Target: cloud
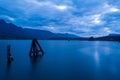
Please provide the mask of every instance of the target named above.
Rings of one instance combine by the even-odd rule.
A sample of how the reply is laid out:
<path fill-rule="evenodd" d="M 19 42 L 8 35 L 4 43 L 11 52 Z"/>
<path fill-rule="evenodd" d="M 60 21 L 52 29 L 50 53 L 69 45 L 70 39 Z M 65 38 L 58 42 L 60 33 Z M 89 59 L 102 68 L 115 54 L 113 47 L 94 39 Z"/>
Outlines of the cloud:
<path fill-rule="evenodd" d="M 61 10 L 66 10 L 67 8 L 67 6 L 63 5 L 59 5 L 61 6 L 54 6 L 56 9 Z"/>
<path fill-rule="evenodd" d="M 9 21 L 14 21 L 15 19 L 9 16 L 5 15 L 0 15 L 0 19 L 1 18 L 5 19 Z"/>
<path fill-rule="evenodd" d="M 62 0 L 64 1 L 58 0 L 18 0 L 14 0 L 14 2 L 12 2 L 8 0 L 0 0 L 1 4 L 0 2 L 0 18 L 13 23 L 19 26 L 32 28 L 36 29 L 40 29 L 47 30 L 54 32 L 61 32 L 59 33 L 66 32 L 76 34 L 81 36 L 82 35 L 86 36 L 97 35 L 103 35 L 114 32 L 120 32 L 120 30 L 117 29 L 120 28 L 119 24 L 120 18 L 119 12 L 120 14 L 120 7 L 119 5 L 120 1 L 117 0 L 117 1 L 113 3 L 113 0 Z"/>
<path fill-rule="evenodd" d="M 101 19 L 101 15 L 97 14 L 93 15 L 90 15 L 86 16 L 86 15 L 82 17 L 76 17 L 76 16 L 71 18 L 68 22 L 68 23 L 72 25 L 83 26 L 88 26 L 92 27 L 90 26 L 102 25 L 103 23 L 103 21 Z"/>
<path fill-rule="evenodd" d="M 49 8 L 48 9 L 52 8 L 53 9 L 51 10 L 56 9 L 61 11 L 66 10 L 71 7 L 67 6 L 69 5 L 59 5 L 61 4 L 58 5 L 52 2 L 48 1 L 44 1 L 30 0 L 25 0 L 27 3 L 31 5 L 31 7 L 35 8 L 34 9 L 42 7 L 46 8 L 45 7 Z M 33 6 L 34 5 L 36 6 Z"/>

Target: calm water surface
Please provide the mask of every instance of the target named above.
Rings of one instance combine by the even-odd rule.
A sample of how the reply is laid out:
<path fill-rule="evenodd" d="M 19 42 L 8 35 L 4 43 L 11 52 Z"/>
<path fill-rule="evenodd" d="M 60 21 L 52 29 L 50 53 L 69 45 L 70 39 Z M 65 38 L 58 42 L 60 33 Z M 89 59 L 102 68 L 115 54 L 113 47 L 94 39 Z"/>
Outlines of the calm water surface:
<path fill-rule="evenodd" d="M 31 40 L 0 40 L 0 80 L 120 80 L 120 43 L 116 42 L 94 41 L 59 41 L 61 40 L 51 41 L 43 40 L 39 41 L 45 53 L 46 54 L 42 57 L 34 58 L 34 59 L 29 57 L 29 52 L 31 44 Z M 6 46 L 9 44 L 11 44 L 11 53 L 14 58 L 14 60 L 11 64 L 7 64 L 7 57 Z"/>

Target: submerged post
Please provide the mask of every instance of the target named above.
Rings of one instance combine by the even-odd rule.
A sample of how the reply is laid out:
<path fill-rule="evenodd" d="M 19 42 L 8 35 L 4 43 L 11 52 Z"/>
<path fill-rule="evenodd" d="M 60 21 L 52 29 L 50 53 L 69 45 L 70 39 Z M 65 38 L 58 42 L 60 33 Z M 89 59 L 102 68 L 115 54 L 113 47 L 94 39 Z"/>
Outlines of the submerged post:
<path fill-rule="evenodd" d="M 9 64 L 12 60 L 13 62 L 13 57 L 11 55 L 11 51 L 10 53 L 11 47 L 11 45 L 8 45 L 7 48 L 7 59 Z"/>
<path fill-rule="evenodd" d="M 44 52 L 37 40 L 38 39 L 33 39 L 32 42 L 30 50 L 29 56 L 36 56 L 36 58 L 39 54 L 39 52 L 43 53 L 41 54 L 43 57 L 44 53 Z"/>

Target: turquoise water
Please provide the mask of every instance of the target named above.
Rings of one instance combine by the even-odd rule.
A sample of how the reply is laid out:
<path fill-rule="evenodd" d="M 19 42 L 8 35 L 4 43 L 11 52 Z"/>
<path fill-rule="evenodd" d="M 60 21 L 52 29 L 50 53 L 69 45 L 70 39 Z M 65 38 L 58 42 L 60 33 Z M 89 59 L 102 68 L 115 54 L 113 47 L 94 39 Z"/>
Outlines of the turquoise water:
<path fill-rule="evenodd" d="M 45 53 L 46 54 L 42 57 L 40 57 L 33 59 L 32 60 L 29 56 L 29 52 L 31 44 L 31 40 L 0 40 L 0 80 L 120 80 L 120 43 L 116 42 L 95 41 L 76 41 L 52 40 L 54 41 L 50 40 L 51 41 L 43 40 L 39 41 L 39 42 Z M 11 53 L 14 59 L 14 60 L 11 64 L 7 64 L 7 57 L 6 46 L 9 44 L 11 44 Z"/>

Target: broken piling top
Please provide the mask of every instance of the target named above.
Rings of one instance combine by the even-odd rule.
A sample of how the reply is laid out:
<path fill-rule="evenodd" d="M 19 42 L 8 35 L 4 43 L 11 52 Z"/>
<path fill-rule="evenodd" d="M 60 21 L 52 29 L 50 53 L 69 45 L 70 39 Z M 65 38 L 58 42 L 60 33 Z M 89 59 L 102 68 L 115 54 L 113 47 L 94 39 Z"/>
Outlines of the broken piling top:
<path fill-rule="evenodd" d="M 10 43 L 7 47 L 7 59 L 9 64 L 12 60 L 13 62 L 13 57 L 11 55 L 11 51 L 10 53 L 11 47 Z"/>
<path fill-rule="evenodd" d="M 7 47 L 7 56 L 11 56 L 10 49 L 11 49 L 11 45 L 9 44 Z"/>
<path fill-rule="evenodd" d="M 38 56 L 41 51 L 42 55 L 41 53 L 42 57 L 44 54 L 44 52 L 39 43 L 37 40 L 38 39 L 32 39 L 32 42 L 29 55 L 32 56 Z"/>
<path fill-rule="evenodd" d="M 8 51 L 10 51 L 11 45 L 9 43 L 7 47 Z"/>

